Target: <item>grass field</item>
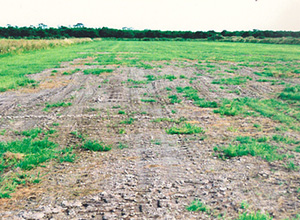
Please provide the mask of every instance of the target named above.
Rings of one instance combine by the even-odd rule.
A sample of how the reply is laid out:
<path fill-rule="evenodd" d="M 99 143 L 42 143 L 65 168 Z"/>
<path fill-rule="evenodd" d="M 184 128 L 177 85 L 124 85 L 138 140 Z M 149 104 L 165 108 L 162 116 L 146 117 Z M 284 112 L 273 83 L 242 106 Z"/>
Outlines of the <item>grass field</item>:
<path fill-rule="evenodd" d="M 57 48 L 49 50 L 39 50 L 1 58 L 0 69 L 0 91 L 5 91 L 8 89 L 15 89 L 21 86 L 36 84 L 31 80 L 26 79 L 26 75 L 36 73 L 48 68 L 58 67 L 60 62 L 74 60 L 72 59 L 91 57 L 95 58 L 93 64 L 106 65 L 123 65 L 147 68 L 154 68 L 155 64 L 148 63 L 154 61 L 189 60 L 197 60 L 199 63 L 199 68 L 203 68 L 210 72 L 216 72 L 218 68 L 209 64 L 215 62 L 221 62 L 228 65 L 229 69 L 232 68 L 229 64 L 233 62 L 238 64 L 233 68 L 246 67 L 258 68 L 256 74 L 261 76 L 290 77 L 299 77 L 300 72 L 299 67 L 299 61 L 300 45 L 272 45 L 258 44 L 236 43 L 204 42 L 147 42 L 125 41 L 104 41 L 97 41 L 82 45 L 76 45 L 71 47 Z M 84 54 L 79 52 L 85 51 Z"/>
<path fill-rule="evenodd" d="M 65 200 L 80 201 L 82 205 L 67 205 L 71 211 L 65 213 L 77 213 L 79 217 L 89 219 L 91 213 L 98 213 L 103 204 L 109 205 L 109 214 L 118 213 L 114 217 L 128 214 L 140 218 L 145 217 L 149 218 L 164 217 L 169 214 L 176 219 L 298 219 L 300 207 L 299 199 L 300 187 L 300 45 L 284 45 L 189 41 L 122 41 L 97 39 L 88 43 L 7 54 L 0 57 L 0 202 L 3 210 L 9 210 L 12 204 L 18 207 L 35 207 L 51 198 L 56 201 L 55 206 L 62 207 Z M 32 194 L 38 199 L 28 202 L 24 197 Z M 125 207 L 136 207 L 131 214 Z M 57 213 L 53 213 L 52 218 L 61 218 Z M 7 202 L 10 197 L 15 198 L 14 202 Z"/>

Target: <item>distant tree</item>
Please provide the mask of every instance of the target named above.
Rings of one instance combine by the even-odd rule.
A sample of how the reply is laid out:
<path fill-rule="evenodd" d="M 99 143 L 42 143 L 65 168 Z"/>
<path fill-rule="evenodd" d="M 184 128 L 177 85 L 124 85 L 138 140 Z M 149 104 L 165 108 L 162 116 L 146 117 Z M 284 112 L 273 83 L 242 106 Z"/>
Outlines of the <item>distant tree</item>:
<path fill-rule="evenodd" d="M 84 24 L 82 23 L 78 23 L 72 26 L 75 28 L 84 28 Z"/>
<path fill-rule="evenodd" d="M 47 27 L 48 26 L 42 23 L 39 23 L 38 26 L 38 28 L 42 29 L 46 29 Z"/>

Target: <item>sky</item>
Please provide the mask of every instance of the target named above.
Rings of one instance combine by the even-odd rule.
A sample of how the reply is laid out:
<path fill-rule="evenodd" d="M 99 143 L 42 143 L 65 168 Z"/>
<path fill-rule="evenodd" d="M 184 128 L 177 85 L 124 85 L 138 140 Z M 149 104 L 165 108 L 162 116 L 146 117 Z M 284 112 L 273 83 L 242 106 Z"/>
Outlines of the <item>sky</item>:
<path fill-rule="evenodd" d="M 5 26 L 9 24 L 13 26 L 28 26 L 32 25 L 36 26 L 40 23 L 44 23 L 50 27 L 65 26 L 72 26 L 78 23 L 82 23 L 87 27 L 107 27 L 120 29 L 124 27 L 130 27 L 136 30 L 150 29 L 157 30 L 207 31 L 212 30 L 219 31 L 226 30 L 230 31 L 249 30 L 257 29 L 262 30 L 277 30 L 300 31 L 300 0 L 196 0 L 0 0 L 0 26 Z"/>

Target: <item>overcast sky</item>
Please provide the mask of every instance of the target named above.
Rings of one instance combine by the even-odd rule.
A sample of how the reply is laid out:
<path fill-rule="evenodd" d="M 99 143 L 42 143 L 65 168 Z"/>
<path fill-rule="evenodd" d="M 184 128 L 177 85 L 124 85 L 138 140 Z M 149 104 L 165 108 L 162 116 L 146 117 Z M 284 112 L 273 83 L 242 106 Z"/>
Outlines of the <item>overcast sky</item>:
<path fill-rule="evenodd" d="M 131 27 L 138 30 L 148 29 L 159 30 L 187 30 L 196 31 L 201 30 L 205 31 L 210 30 L 220 31 L 225 30 L 250 30 L 254 29 L 267 30 L 287 30 L 300 31 L 300 0 L 195 0 L 0 0 L 0 26 L 5 26 L 8 24 L 15 26 L 23 26 L 36 25 L 43 23 L 49 26 L 56 27 L 59 25 L 67 26 L 82 23 L 88 27 L 107 27 L 114 28 Z"/>

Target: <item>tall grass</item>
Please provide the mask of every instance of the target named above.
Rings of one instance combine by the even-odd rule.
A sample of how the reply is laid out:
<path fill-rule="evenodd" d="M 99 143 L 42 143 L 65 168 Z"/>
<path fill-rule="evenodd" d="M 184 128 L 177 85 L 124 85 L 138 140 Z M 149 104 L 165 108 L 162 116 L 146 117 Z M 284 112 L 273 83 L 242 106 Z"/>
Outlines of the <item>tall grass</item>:
<path fill-rule="evenodd" d="M 46 40 L 42 39 L 40 40 L 31 40 L 23 39 L 19 40 L 11 39 L 0 39 L 0 54 L 16 54 L 21 53 L 25 51 L 30 51 L 42 49 L 48 49 L 60 46 L 68 46 L 74 44 L 82 43 L 92 41 L 90 38 L 74 38 L 72 39 L 60 39 Z"/>

